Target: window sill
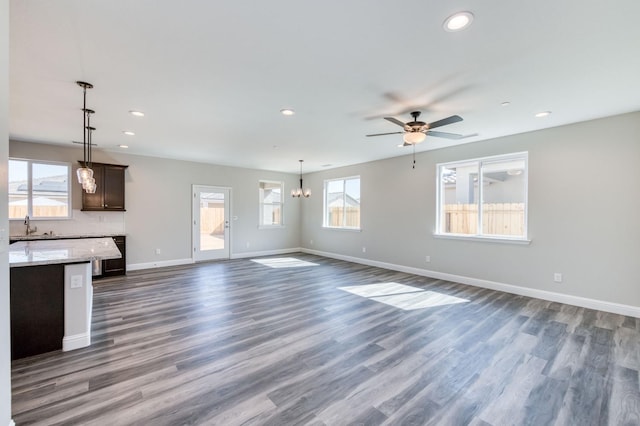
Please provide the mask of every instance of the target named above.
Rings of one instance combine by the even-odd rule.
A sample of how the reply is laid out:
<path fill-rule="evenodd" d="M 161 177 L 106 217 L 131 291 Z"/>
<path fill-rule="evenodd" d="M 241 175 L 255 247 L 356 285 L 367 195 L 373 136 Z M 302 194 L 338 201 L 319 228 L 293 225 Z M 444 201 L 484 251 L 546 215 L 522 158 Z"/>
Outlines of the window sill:
<path fill-rule="evenodd" d="M 485 242 L 506 244 L 527 245 L 531 244 L 531 240 L 519 238 L 499 237 L 482 236 L 472 235 L 450 234 L 442 234 L 434 233 L 433 236 L 440 239 L 448 239 L 468 241 Z"/>
<path fill-rule="evenodd" d="M 259 225 L 258 228 L 260 230 L 269 230 L 280 229 L 284 229 L 285 227 L 285 225 Z"/>
<path fill-rule="evenodd" d="M 360 228 L 354 228 L 340 227 L 336 227 L 322 226 L 323 229 L 330 230 L 344 231 L 351 232 L 360 232 L 363 230 Z"/>

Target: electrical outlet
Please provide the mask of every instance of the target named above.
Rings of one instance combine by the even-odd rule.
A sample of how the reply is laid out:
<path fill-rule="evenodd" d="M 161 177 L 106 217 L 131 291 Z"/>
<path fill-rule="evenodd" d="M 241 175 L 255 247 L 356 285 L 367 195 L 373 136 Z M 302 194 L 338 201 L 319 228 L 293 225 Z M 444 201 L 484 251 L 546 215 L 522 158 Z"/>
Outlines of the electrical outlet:
<path fill-rule="evenodd" d="M 158 255 L 162 254 L 161 253 L 161 249 L 160 248 L 156 248 L 155 250 L 155 254 Z"/>
<path fill-rule="evenodd" d="M 310 245 L 313 245 L 314 243 L 313 239 L 310 240 Z"/>
<path fill-rule="evenodd" d="M 554 273 L 553 278 L 554 282 L 559 283 L 561 283 L 563 279 L 562 274 L 563 273 Z"/>
<path fill-rule="evenodd" d="M 78 288 L 82 288 L 83 284 L 83 279 L 82 275 L 72 275 L 70 281 L 70 288 L 74 289 Z"/>
<path fill-rule="evenodd" d="M 425 256 L 425 260 L 428 264 L 431 260 L 431 259 L 429 255 L 427 255 Z"/>
<path fill-rule="evenodd" d="M 246 244 L 246 248 L 249 248 L 250 246 L 250 242 L 247 241 Z"/>
<path fill-rule="evenodd" d="M 365 253 L 366 253 L 366 247 L 362 247 L 362 252 Z"/>

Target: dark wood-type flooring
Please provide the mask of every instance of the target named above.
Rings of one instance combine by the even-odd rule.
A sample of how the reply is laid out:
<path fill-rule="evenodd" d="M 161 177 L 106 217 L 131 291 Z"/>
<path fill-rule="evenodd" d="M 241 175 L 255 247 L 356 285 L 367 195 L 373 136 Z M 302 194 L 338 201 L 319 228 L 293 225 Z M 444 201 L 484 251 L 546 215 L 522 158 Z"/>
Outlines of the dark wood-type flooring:
<path fill-rule="evenodd" d="M 12 363 L 13 418 L 18 426 L 33 424 L 129 425 L 379 425 L 640 425 L 640 319 L 560 304 L 304 254 L 289 255 L 319 265 L 310 267 L 272 268 L 244 259 L 134 272 L 125 277 L 110 278 L 95 284 L 92 346 L 71 352 L 52 352 Z M 341 290 L 337 287 L 385 283 L 400 283 L 469 301 L 406 311 Z"/>

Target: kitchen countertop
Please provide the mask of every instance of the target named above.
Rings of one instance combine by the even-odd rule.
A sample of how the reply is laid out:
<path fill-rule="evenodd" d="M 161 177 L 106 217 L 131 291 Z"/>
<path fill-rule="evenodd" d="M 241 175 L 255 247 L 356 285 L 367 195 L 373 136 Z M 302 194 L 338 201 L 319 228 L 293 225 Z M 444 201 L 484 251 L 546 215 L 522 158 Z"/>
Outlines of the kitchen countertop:
<path fill-rule="evenodd" d="M 10 267 L 17 267 L 32 266 L 52 264 L 60 264 L 91 261 L 97 259 L 115 259 L 123 257 L 111 237 L 100 238 L 92 238 L 66 239 L 60 239 L 19 241 L 9 245 L 9 263 Z"/>
<path fill-rule="evenodd" d="M 26 241 L 45 240 L 68 239 L 98 238 L 121 236 L 123 236 L 123 233 L 110 233 L 88 234 L 67 234 L 61 235 L 55 234 L 51 235 L 47 234 L 32 234 L 28 236 L 26 235 L 13 235 L 9 237 L 10 241 Z"/>

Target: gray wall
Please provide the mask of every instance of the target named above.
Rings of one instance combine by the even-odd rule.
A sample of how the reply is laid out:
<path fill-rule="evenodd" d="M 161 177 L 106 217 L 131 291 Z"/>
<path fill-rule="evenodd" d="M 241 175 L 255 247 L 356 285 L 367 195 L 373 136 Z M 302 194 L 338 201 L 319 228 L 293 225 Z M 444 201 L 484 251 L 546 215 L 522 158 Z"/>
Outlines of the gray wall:
<path fill-rule="evenodd" d="M 317 194 L 321 194 L 324 179 L 361 175 L 362 232 L 322 229 L 322 196 L 311 197 L 303 206 L 301 243 L 304 248 L 330 253 L 506 284 L 640 307 L 640 263 L 637 258 L 640 251 L 640 165 L 640 114 L 639 112 L 417 154 L 416 170 L 411 169 L 411 156 L 405 156 L 305 175 L 305 182 Z M 529 151 L 529 245 L 519 245 L 437 238 L 433 236 L 435 225 L 436 164 L 440 163 L 524 151 Z M 553 283 L 553 272 L 563 273 L 563 283 Z M 431 256 L 431 262 L 426 264 L 425 255 Z"/>
<path fill-rule="evenodd" d="M 297 185 L 297 175 L 156 158 L 105 152 L 95 149 L 93 156 L 94 161 L 128 165 L 126 176 L 126 211 L 124 215 L 124 225 L 127 236 L 127 263 L 137 265 L 191 259 L 191 209 L 191 184 L 231 187 L 231 215 L 238 218 L 231 221 L 231 255 L 247 253 L 290 249 L 299 247 L 299 201 L 285 197 L 284 213 L 285 227 L 274 229 L 258 229 L 258 183 L 260 179 L 284 181 L 286 191 Z M 11 157 L 71 162 L 75 168 L 82 155 L 82 148 L 10 141 L 9 152 Z M 81 209 L 81 189 L 75 180 L 72 185 L 73 209 Z M 33 222 L 43 230 L 53 230 L 57 233 L 56 221 Z M 21 221 L 12 221 L 11 226 L 13 233 L 21 233 L 24 227 Z M 115 212 L 100 212 L 107 223 L 111 214 L 118 220 L 123 213 Z M 95 222 L 93 231 L 100 232 L 101 223 Z M 160 255 L 155 254 L 156 247 L 162 250 Z"/>
<path fill-rule="evenodd" d="M 8 63 L 9 57 L 9 4 L 8 0 L 0 0 L 0 237 L 0 288 L 0 342 L 3 342 L 0 346 L 0 426 L 9 425 L 11 421 L 11 396 L 10 373 L 10 339 L 9 328 L 10 324 L 9 301 L 9 273 L 7 247 L 8 241 L 6 234 L 9 227 L 8 220 L 7 177 L 8 131 L 9 67 Z"/>

